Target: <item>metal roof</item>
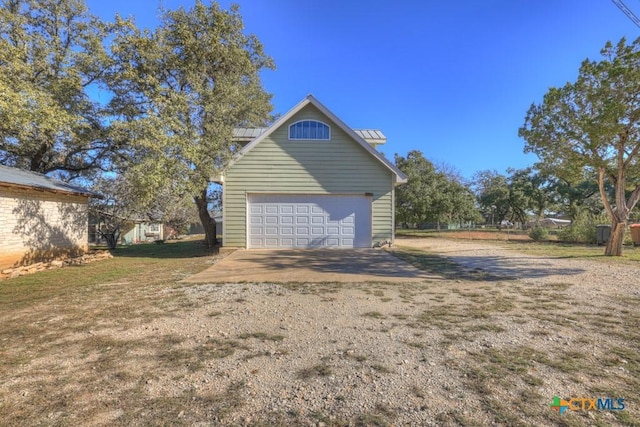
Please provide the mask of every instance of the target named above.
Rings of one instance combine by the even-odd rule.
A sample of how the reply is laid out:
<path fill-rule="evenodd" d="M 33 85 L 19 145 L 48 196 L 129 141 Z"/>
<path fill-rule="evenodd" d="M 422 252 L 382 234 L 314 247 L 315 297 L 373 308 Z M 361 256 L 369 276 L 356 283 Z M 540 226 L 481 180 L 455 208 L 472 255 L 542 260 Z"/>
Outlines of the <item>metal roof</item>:
<path fill-rule="evenodd" d="M 266 131 L 269 128 L 262 127 L 258 128 L 233 128 L 233 140 L 238 142 L 243 141 L 250 141 L 256 138 Z"/>
<path fill-rule="evenodd" d="M 237 142 L 248 142 L 262 135 L 268 128 L 261 127 L 259 128 L 234 128 L 233 133 L 233 140 Z M 384 144 L 388 138 L 378 129 L 352 129 L 355 133 L 366 141 L 371 144 Z"/>
<path fill-rule="evenodd" d="M 370 143 L 377 144 L 384 144 L 387 138 L 380 130 L 376 129 L 353 129 L 356 134 L 357 134 L 366 141 Z"/>
<path fill-rule="evenodd" d="M 60 192 L 85 195 L 88 196 L 98 196 L 98 194 L 80 187 L 71 185 L 48 177 L 42 174 L 10 167 L 0 165 L 0 185 L 6 184 L 23 187 L 27 187 L 55 192 Z"/>

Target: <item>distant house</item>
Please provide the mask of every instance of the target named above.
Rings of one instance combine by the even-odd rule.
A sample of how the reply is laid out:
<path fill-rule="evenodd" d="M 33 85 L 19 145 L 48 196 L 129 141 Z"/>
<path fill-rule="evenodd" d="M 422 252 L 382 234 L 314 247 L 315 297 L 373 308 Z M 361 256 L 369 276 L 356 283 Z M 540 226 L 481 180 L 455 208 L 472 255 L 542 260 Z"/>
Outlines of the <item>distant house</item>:
<path fill-rule="evenodd" d="M 119 227 L 116 238 L 118 244 L 125 244 L 125 245 L 171 239 L 177 237 L 177 232 L 171 227 L 160 222 L 156 222 L 143 219 L 129 219 L 121 221 Z M 110 217 L 102 212 L 102 216 L 89 215 L 89 242 L 93 244 L 103 244 L 107 242 L 103 233 L 115 233 L 108 223 L 104 219 Z"/>
<path fill-rule="evenodd" d="M 168 238 L 171 234 L 170 227 L 158 222 L 153 222 L 141 220 L 135 220 L 125 225 L 121 231 L 121 242 L 124 244 L 129 244 L 147 241 L 164 240 Z"/>
<path fill-rule="evenodd" d="M 219 179 L 223 184 L 223 246 L 247 248 L 369 248 L 383 241 L 391 242 L 394 238 L 394 198 L 395 186 L 407 181 L 405 175 L 376 150 L 376 146 L 386 142 L 386 137 L 378 130 L 353 130 L 310 94 L 270 127 L 235 129 L 233 142 L 244 147 Z"/>
<path fill-rule="evenodd" d="M 88 218 L 88 198 L 98 195 L 85 189 L 67 184 L 36 173 L 0 165 L 0 270 L 16 266 L 51 260 L 62 257 L 79 255 L 87 250 Z"/>

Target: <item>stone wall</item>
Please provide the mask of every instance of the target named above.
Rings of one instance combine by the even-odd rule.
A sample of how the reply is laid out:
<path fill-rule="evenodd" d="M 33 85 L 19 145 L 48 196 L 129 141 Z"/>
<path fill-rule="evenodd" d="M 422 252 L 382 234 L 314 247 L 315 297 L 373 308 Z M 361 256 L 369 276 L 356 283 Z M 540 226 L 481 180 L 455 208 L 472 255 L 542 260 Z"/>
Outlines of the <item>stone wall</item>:
<path fill-rule="evenodd" d="M 69 258 L 47 262 L 38 262 L 34 264 L 24 265 L 4 269 L 0 270 L 0 280 L 7 278 L 13 278 L 52 269 L 60 268 L 72 265 L 81 265 L 90 263 L 96 261 L 113 258 L 113 257 L 109 251 L 92 251 L 77 257 Z"/>
<path fill-rule="evenodd" d="M 0 269 L 8 268 L 80 255 L 87 250 L 88 216 L 87 197 L 83 196 L 11 187 L 0 186 Z"/>

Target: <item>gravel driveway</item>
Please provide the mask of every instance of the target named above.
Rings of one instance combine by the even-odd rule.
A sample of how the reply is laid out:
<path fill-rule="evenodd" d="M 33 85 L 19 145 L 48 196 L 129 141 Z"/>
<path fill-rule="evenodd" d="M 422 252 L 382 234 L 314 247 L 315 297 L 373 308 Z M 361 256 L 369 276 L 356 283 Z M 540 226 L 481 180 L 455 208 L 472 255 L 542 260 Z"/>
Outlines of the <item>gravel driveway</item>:
<path fill-rule="evenodd" d="M 175 281 L 128 290 L 126 283 L 103 283 L 90 299 L 75 295 L 78 310 L 59 315 L 55 301 L 39 306 L 41 320 L 24 326 L 56 337 L 50 355 L 22 364 L 19 353 L 30 353 L 34 344 L 20 344 L 20 336 L 3 353 L 17 362 L 0 387 L 0 413 L 11 414 L 8 426 L 30 415 L 36 424 L 126 425 L 357 426 L 408 425 L 424 426 L 545 425 L 640 425 L 640 267 L 616 262 L 550 258 L 519 254 L 491 243 L 430 239 L 398 239 L 398 247 L 422 248 L 424 256 L 454 260 L 443 277 L 427 272 L 419 282 L 341 282 L 308 280 L 274 284 L 270 279 L 222 283 L 187 283 Z M 621 411 L 570 411 L 562 415 L 548 407 L 555 397 L 626 398 L 626 408 Z M 94 322 L 90 313 L 107 304 L 123 308 L 111 317 Z M 53 397 L 61 402 L 57 410 L 37 415 L 38 399 L 48 402 Z"/>
<path fill-rule="evenodd" d="M 212 285 L 204 284 L 187 288 L 194 300 L 206 300 L 208 305 L 190 316 L 189 324 L 177 319 L 157 326 L 166 332 L 185 330 L 197 337 L 211 336 L 224 341 L 253 335 L 249 350 L 238 350 L 234 356 L 217 361 L 199 377 L 205 387 L 214 387 L 221 393 L 232 384 L 243 383 L 245 399 L 241 409 L 221 421 L 249 425 L 277 420 L 276 425 L 300 424 L 313 425 L 476 425 L 555 424 L 560 421 L 548 407 L 554 396 L 592 395 L 605 390 L 633 400 L 638 390 L 638 360 L 628 360 L 637 349 L 628 354 L 626 346 L 638 340 L 637 331 L 629 334 L 628 327 L 640 324 L 637 309 L 640 292 L 640 268 L 581 260 L 544 258 L 515 253 L 495 245 L 439 239 L 399 239 L 398 245 L 420 248 L 453 259 L 463 269 L 481 269 L 503 278 L 492 282 L 434 279 L 412 284 L 314 284 L 310 282 L 291 285 L 269 283 Z M 584 414 L 573 415 L 576 425 L 591 424 L 596 418 L 607 424 L 619 423 L 612 413 Z M 204 313 L 213 310 L 221 315 L 203 322 Z M 637 417 L 637 405 L 627 411 Z M 612 306 L 628 314 L 617 315 Z M 604 361 L 597 374 L 592 370 Z M 159 391 L 171 384 L 158 384 Z"/>

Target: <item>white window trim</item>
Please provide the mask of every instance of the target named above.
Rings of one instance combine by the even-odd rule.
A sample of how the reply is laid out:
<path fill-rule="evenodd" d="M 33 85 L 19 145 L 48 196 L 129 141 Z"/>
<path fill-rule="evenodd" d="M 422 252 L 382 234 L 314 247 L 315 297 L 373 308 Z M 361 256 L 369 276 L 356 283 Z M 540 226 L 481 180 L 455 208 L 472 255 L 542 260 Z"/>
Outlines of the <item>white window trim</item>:
<path fill-rule="evenodd" d="M 331 126 L 328 124 L 318 120 L 312 119 L 303 119 L 297 121 L 293 123 L 288 126 L 288 140 L 293 141 L 327 141 L 331 140 Z M 291 138 L 291 128 L 298 123 L 306 121 L 311 122 L 316 122 L 321 124 L 327 126 L 329 133 L 328 138 Z"/>

